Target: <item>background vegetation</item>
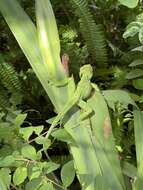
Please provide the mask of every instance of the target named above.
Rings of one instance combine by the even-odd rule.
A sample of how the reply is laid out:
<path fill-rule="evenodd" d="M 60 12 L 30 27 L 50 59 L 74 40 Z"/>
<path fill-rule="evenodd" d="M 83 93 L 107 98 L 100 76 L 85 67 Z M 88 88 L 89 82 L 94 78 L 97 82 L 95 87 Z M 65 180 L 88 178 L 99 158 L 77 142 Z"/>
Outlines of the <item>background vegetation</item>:
<path fill-rule="evenodd" d="M 55 114 L 55 110 L 50 100 L 29 64 L 26 58 L 21 50 L 1 14 L 0 16 L 0 80 L 0 176 L 0 189 L 35 190 L 54 189 L 81 189 L 81 186 L 75 174 L 75 170 L 73 168 L 72 157 L 67 143 L 63 141 L 62 137 L 48 139 L 42 138 L 37 139 L 36 142 L 32 140 L 43 131 L 47 131 L 51 123 L 48 119 L 52 118 Z M 94 70 L 92 81 L 97 84 L 101 91 L 108 90 L 122 89 L 127 92 L 140 109 L 142 112 L 143 100 L 143 13 L 142 15 L 143 6 L 142 1 L 135 1 L 135 6 L 131 2 L 126 4 L 116 0 L 68 0 L 55 0 L 51 2 L 56 18 L 59 34 L 61 46 L 61 56 L 66 53 L 69 57 L 69 74 L 74 76 L 76 83 L 79 81 L 78 75 L 80 67 L 86 64 L 91 64 Z M 114 99 L 114 93 L 110 97 L 106 97 L 113 129 L 116 146 L 124 175 L 126 186 L 131 189 L 131 184 L 135 182 L 136 178 L 136 168 L 137 164 L 134 126 L 136 117 L 133 116 L 133 106 L 129 103 L 124 102 L 124 104 Z M 34 1 L 28 0 L 19 0 L 21 5 L 36 25 L 35 6 Z M 40 188 L 39 176 L 47 176 L 50 183 L 46 183 Z M 13 160 L 15 155 L 18 155 L 21 150 L 23 155 L 17 160 Z M 24 146 L 26 140 L 30 145 Z M 26 162 L 26 167 L 20 164 Z M 118 96 L 121 96 L 120 91 L 118 91 Z M 28 171 L 24 171 L 27 166 Z"/>

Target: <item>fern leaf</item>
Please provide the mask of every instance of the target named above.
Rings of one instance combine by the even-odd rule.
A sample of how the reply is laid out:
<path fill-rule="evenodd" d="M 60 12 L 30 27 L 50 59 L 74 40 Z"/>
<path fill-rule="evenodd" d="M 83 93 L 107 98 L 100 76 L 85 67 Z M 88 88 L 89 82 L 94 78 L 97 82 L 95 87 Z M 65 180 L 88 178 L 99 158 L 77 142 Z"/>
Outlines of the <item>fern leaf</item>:
<path fill-rule="evenodd" d="M 10 106 L 10 101 L 9 103 L 7 91 L 3 88 L 1 84 L 0 85 L 0 107 L 4 109 Z"/>
<path fill-rule="evenodd" d="M 20 92 L 22 88 L 21 86 L 21 82 L 20 81 L 17 73 L 14 69 L 13 66 L 5 62 L 1 62 L 0 65 L 0 80 L 2 85 L 11 92 Z"/>
<path fill-rule="evenodd" d="M 95 22 L 88 6 L 88 1 L 86 0 L 71 0 L 72 5 L 75 10 L 76 15 L 79 17 L 79 22 L 81 31 L 84 38 L 86 42 L 88 49 L 92 56 L 95 60 L 98 66 L 102 66 L 106 64 L 107 62 L 107 57 L 106 44 L 103 30 L 101 25 L 97 25 Z"/>

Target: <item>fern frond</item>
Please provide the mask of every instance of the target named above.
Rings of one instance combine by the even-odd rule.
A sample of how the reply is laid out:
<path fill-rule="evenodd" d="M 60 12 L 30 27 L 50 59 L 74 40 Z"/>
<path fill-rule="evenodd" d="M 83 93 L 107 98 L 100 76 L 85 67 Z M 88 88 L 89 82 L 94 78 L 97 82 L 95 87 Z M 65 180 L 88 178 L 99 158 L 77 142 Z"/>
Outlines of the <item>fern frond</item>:
<path fill-rule="evenodd" d="M 1 85 L 0 83 L 0 107 L 4 109 L 10 106 L 10 104 L 7 92 Z"/>
<path fill-rule="evenodd" d="M 19 79 L 18 75 L 13 66 L 5 62 L 1 62 L 0 65 L 0 79 L 1 83 L 5 88 L 9 90 L 9 92 L 20 92 L 22 88 L 21 83 Z"/>
<path fill-rule="evenodd" d="M 59 30 L 59 34 L 61 35 L 63 41 L 66 42 L 73 42 L 77 37 L 77 32 L 68 25 L 65 26 L 61 25 Z"/>
<path fill-rule="evenodd" d="M 95 22 L 88 6 L 88 1 L 86 0 L 71 0 L 72 5 L 75 10 L 76 15 L 79 17 L 79 22 L 81 31 L 84 38 L 86 42 L 88 49 L 92 56 L 95 60 L 98 66 L 102 66 L 106 64 L 107 62 L 107 58 L 106 43 L 103 30 L 101 25 L 97 25 Z"/>

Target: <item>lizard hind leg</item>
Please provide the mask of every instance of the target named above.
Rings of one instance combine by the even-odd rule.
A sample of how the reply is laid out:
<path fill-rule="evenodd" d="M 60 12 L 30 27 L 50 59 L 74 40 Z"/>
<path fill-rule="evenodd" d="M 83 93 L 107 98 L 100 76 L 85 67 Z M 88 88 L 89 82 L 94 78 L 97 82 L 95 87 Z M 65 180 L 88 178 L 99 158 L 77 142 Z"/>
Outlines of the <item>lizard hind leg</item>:
<path fill-rule="evenodd" d="M 63 118 L 61 114 L 58 114 L 53 121 L 47 133 L 46 138 L 50 138 L 49 137 L 53 130 L 59 123 Z"/>
<path fill-rule="evenodd" d="M 79 101 L 78 105 L 81 109 L 81 113 L 79 119 L 81 121 L 85 119 L 93 112 L 92 108 L 88 105 L 88 103 L 82 100 L 80 100 L 80 103 Z"/>

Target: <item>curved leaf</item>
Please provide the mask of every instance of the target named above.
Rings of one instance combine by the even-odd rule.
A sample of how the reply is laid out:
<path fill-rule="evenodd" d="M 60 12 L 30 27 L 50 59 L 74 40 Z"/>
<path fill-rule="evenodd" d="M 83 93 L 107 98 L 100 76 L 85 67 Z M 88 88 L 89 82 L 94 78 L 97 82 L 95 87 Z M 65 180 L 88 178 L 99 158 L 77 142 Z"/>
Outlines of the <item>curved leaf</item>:
<path fill-rule="evenodd" d="M 36 160 L 37 158 L 37 156 L 36 151 L 34 147 L 30 145 L 27 145 L 23 147 L 21 151 L 22 155 L 27 158 L 29 159 Z"/>
<path fill-rule="evenodd" d="M 121 4 L 130 8 L 135 8 L 137 5 L 139 1 L 140 0 L 119 0 L 119 1 Z"/>
<path fill-rule="evenodd" d="M 137 80 L 133 80 L 133 85 L 136 89 L 141 90 L 143 90 L 143 79 L 135 79 Z"/>
<path fill-rule="evenodd" d="M 134 67 L 140 65 L 142 65 L 143 64 L 143 60 L 141 59 L 137 59 L 132 62 L 131 63 L 130 65 L 129 63 L 129 67 Z"/>
<path fill-rule="evenodd" d="M 25 167 L 20 167 L 16 169 L 13 176 L 13 181 L 15 185 L 19 185 L 24 182 L 27 177 L 27 168 Z"/>
<path fill-rule="evenodd" d="M 3 182 L 9 189 L 11 181 L 10 171 L 11 173 L 10 169 L 6 168 L 2 168 L 0 171 L 0 178 Z"/>
<path fill-rule="evenodd" d="M 74 165 L 73 161 L 69 161 L 69 162 L 65 164 L 62 168 L 61 173 L 61 178 L 64 185 L 66 187 L 70 186 L 73 181 L 75 176 L 75 172 Z"/>
<path fill-rule="evenodd" d="M 127 72 L 126 79 L 133 79 L 138 77 L 143 76 L 143 70 L 139 69 L 135 69 L 133 70 L 128 73 Z"/>

